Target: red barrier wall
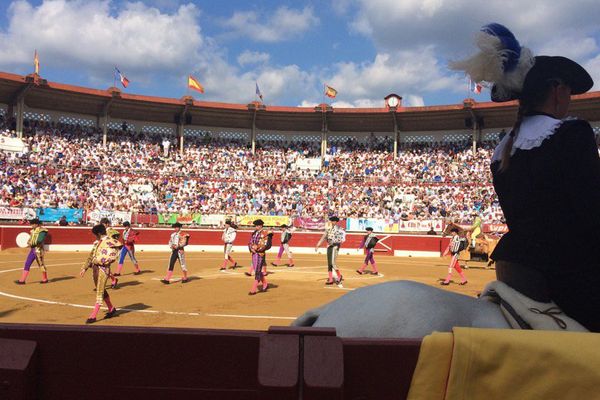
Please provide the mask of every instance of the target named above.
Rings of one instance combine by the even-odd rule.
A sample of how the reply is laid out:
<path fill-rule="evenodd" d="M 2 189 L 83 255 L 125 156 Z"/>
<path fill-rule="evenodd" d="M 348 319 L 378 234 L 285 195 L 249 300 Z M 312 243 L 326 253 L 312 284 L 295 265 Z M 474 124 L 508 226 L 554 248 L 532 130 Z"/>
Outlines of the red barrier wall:
<path fill-rule="evenodd" d="M 412 235 L 399 235 L 377 234 L 380 239 L 375 249 L 380 255 L 394 255 L 394 251 L 399 251 L 440 253 L 448 245 L 449 239 L 438 236 Z M 91 244 L 94 240 L 90 227 L 62 227 L 48 226 L 49 232 L 47 244 L 54 245 L 62 244 L 66 245 Z M 173 230 L 166 228 L 139 228 L 140 235 L 137 244 L 144 245 L 166 245 Z M 222 245 L 220 230 L 186 229 L 186 232 L 191 233 L 189 245 Z M 26 226 L 0 226 L 0 250 L 17 247 L 16 240 L 17 235 L 22 232 L 29 232 L 30 228 Z M 323 233 L 317 232 L 295 232 L 290 246 L 295 247 L 314 248 Z M 346 242 L 341 246 L 345 249 L 357 249 L 364 235 L 355 233 L 348 233 Z M 252 230 L 239 230 L 235 241 L 236 245 L 244 246 L 249 242 Z M 273 247 L 280 246 L 280 233 L 276 230 L 273 239 Z"/>
<path fill-rule="evenodd" d="M 110 399 L 230 399 L 234 400 L 341 399 L 406 399 L 419 354 L 421 340 L 383 339 L 344 339 L 336 337 L 334 329 L 273 327 L 268 332 L 248 331 L 123 327 L 102 327 L 14 324 L 0 324 L 0 361 L 9 355 L 14 362 L 0 362 L 0 398 L 60 400 L 67 399 L 105 400 Z"/>

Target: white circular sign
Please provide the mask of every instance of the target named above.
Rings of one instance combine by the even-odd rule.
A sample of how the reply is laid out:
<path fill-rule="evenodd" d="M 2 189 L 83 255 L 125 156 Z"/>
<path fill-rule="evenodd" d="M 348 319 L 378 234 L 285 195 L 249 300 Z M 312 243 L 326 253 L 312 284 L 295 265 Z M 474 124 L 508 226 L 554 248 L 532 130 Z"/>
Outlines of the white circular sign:
<path fill-rule="evenodd" d="M 392 96 L 387 99 L 387 103 L 389 107 L 395 107 L 399 104 L 399 100 L 397 97 L 393 96 Z"/>
<path fill-rule="evenodd" d="M 23 211 L 24 217 L 25 219 L 30 220 L 36 218 L 37 215 L 36 214 L 35 210 L 34 210 L 30 208 L 25 208 Z"/>
<path fill-rule="evenodd" d="M 28 242 L 30 238 L 30 234 L 26 232 L 22 232 L 18 234 L 16 238 L 16 244 L 19 246 L 17 247 L 23 248 L 28 247 Z"/>

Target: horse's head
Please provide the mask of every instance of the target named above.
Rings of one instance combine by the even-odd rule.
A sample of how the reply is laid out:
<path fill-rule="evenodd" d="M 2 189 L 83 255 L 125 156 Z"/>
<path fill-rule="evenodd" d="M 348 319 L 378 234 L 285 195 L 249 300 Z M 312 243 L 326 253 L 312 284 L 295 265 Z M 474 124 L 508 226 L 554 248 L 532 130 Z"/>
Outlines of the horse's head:
<path fill-rule="evenodd" d="M 451 235 L 450 234 L 453 229 L 458 229 L 459 234 L 463 231 L 465 230 L 462 228 L 457 224 L 453 222 L 448 222 L 450 223 L 447 223 L 442 233 L 442 237 L 443 236 Z"/>

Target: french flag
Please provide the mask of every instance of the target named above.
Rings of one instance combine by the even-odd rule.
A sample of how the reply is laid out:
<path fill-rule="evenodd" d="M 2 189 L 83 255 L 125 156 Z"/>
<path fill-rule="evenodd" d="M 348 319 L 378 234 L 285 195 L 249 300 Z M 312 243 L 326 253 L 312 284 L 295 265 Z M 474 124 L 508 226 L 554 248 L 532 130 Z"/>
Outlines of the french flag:
<path fill-rule="evenodd" d="M 129 83 L 129 80 L 121 73 L 117 67 L 115 67 L 115 73 L 118 74 L 119 79 L 124 88 L 128 88 L 127 87 Z"/>

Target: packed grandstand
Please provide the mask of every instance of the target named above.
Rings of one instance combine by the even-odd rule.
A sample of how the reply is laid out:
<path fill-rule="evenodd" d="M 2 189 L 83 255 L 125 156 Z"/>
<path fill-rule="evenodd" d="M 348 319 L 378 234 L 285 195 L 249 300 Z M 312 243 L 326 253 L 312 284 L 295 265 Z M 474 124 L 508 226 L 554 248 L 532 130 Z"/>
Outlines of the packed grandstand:
<path fill-rule="evenodd" d="M 484 135 L 480 129 L 478 142 L 474 145 L 470 127 L 446 132 L 414 132 L 395 145 L 392 132 L 349 132 L 330 134 L 322 150 L 321 132 L 285 135 L 271 130 L 257 135 L 254 144 L 247 130 L 236 130 L 226 126 L 186 128 L 182 142 L 166 124 L 135 124 L 121 118 L 112 120 L 104 129 L 91 119 L 79 118 L 52 110 L 31 109 L 24 113 L 21 124 L 3 107 L 0 112 L 0 130 L 3 140 L 18 140 L 22 147 L 17 150 L 2 146 L 0 153 L 0 207 L 36 209 L 80 209 L 82 217 L 98 210 L 143 214 L 262 215 L 308 218 L 322 218 L 333 214 L 348 218 L 362 218 L 399 221 L 469 220 L 475 212 L 488 224 L 503 224 L 503 216 L 491 184 L 489 160 L 503 128 L 488 130 Z M 426 120 L 429 114 L 423 111 L 420 117 Z"/>

